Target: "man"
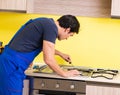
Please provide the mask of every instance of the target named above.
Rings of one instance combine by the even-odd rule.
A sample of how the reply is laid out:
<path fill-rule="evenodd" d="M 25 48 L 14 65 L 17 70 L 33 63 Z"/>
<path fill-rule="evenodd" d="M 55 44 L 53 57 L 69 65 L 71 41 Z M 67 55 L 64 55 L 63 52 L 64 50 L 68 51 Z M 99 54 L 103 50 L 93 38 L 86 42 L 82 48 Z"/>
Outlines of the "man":
<path fill-rule="evenodd" d="M 59 52 L 61 51 L 55 50 L 55 41 L 58 37 L 58 40 L 62 40 L 67 39 L 71 36 L 72 36 L 76 33 L 78 33 L 80 25 L 78 21 L 75 16 L 69 15 L 65 15 L 61 17 L 56 21 L 50 18 L 39 18 L 31 20 L 30 20 L 20 28 L 20 29 L 15 35 L 9 43 L 10 44 L 6 45 L 3 52 L 0 56 L 0 95 L 22 95 L 23 81 L 25 77 L 24 71 L 27 69 L 30 64 L 38 54 L 42 51 L 43 51 L 43 57 L 46 64 L 54 71 L 59 75 L 63 77 L 69 77 L 78 75 L 79 73 L 77 70 L 63 71 L 59 66 L 56 61 L 54 57 L 54 55 L 58 55 L 68 62 L 72 62 L 71 61 L 70 57 L 66 54 Z"/>

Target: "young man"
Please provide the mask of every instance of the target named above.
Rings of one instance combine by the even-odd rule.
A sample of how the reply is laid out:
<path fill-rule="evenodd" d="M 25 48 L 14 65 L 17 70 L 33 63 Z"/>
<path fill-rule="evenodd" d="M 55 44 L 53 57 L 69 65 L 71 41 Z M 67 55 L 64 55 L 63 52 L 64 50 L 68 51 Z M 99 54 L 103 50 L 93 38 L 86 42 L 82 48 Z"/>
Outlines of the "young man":
<path fill-rule="evenodd" d="M 78 21 L 75 16 L 69 15 L 65 15 L 61 17 L 56 21 L 50 18 L 39 18 L 31 20 L 30 20 L 20 28 L 20 29 L 15 35 L 9 43 L 10 44 L 6 45 L 3 52 L 0 56 L 0 95 L 22 95 L 23 83 L 23 81 L 25 77 L 24 71 L 27 69 L 30 64 L 38 54 L 42 51 L 43 51 L 43 55 L 45 63 L 54 71 L 59 75 L 63 77 L 67 77 L 74 76 L 78 75 L 79 73 L 77 70 L 63 71 L 59 66 L 56 61 L 54 57 L 55 54 L 58 55 L 68 62 L 72 62 L 71 61 L 70 57 L 66 54 L 59 52 L 61 51 L 55 50 L 55 43 L 56 39 L 61 40 L 68 39 L 69 37 L 74 35 L 74 34 L 79 32 L 79 29 L 80 25 Z"/>

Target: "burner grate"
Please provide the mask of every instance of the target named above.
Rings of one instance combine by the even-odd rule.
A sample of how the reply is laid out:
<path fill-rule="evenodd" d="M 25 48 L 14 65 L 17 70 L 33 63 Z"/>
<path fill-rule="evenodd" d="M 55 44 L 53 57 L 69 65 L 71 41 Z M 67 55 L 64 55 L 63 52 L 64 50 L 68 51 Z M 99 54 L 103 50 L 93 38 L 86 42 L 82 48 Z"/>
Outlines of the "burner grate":
<path fill-rule="evenodd" d="M 113 79 L 115 75 L 116 76 L 118 74 L 118 70 L 114 70 L 106 69 L 97 69 L 97 71 L 94 71 L 91 76 L 91 78 L 103 77 L 109 79 Z"/>
<path fill-rule="evenodd" d="M 84 67 L 74 66 L 63 65 L 59 66 L 64 70 L 66 71 L 69 70 L 78 70 L 80 72 L 80 76 L 85 76 L 93 78 L 102 77 L 108 79 L 113 79 L 114 77 L 115 76 L 119 73 L 118 70 L 104 69 L 93 69 Z M 32 72 L 37 73 L 43 73 L 54 74 L 54 72 L 46 65 L 44 65 L 40 67 L 39 66 L 32 68 L 35 70 Z"/>

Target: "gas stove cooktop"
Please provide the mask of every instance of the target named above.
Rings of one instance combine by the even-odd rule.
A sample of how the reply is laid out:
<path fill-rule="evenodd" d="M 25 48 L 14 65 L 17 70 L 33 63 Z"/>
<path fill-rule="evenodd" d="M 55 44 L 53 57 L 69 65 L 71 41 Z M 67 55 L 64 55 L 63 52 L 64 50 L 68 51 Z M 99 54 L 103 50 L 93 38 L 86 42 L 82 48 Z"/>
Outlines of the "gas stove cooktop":
<path fill-rule="evenodd" d="M 113 79 L 115 75 L 116 76 L 119 72 L 118 70 L 106 69 L 97 69 L 89 68 L 85 67 L 75 66 L 61 65 L 60 67 L 64 70 L 66 71 L 71 70 L 78 70 L 80 72 L 80 76 L 84 76 L 93 78 L 102 77 L 106 78 L 107 79 Z M 33 69 L 34 71 L 32 72 L 37 73 L 45 73 L 50 74 L 54 74 L 56 73 L 52 71 L 47 65 L 42 65 L 44 66 L 34 66 Z"/>

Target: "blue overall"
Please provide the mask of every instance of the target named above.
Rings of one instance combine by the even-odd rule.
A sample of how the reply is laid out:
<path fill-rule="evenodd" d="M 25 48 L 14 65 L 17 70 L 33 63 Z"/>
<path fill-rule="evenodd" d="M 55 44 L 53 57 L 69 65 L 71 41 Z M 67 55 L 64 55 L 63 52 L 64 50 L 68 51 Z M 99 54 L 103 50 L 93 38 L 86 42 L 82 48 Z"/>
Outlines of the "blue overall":
<path fill-rule="evenodd" d="M 23 85 L 23 80 L 25 79 L 25 75 L 24 72 L 28 67 L 30 64 L 34 59 L 41 51 L 42 50 L 41 48 L 31 52 L 25 53 L 18 52 L 10 48 L 9 49 L 9 45 L 10 44 L 6 45 L 3 52 L 0 56 L 0 95 L 22 95 Z M 28 21 L 25 25 L 24 24 L 21 28 L 16 34 L 11 41 L 12 41 L 17 34 L 22 31 L 22 30 L 25 26 L 33 21 L 34 20 L 32 20 Z"/>

